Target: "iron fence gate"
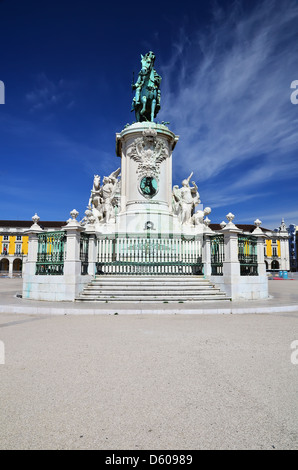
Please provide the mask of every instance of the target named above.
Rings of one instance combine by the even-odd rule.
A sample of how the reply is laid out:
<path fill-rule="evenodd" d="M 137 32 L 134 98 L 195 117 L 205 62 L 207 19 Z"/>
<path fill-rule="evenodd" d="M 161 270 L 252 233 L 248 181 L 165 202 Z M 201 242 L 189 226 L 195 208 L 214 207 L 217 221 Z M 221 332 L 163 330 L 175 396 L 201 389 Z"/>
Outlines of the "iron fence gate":
<path fill-rule="evenodd" d="M 214 275 L 223 275 L 223 263 L 225 258 L 224 253 L 224 236 L 222 235 L 211 236 L 211 241 L 210 245 L 211 249 L 211 274 Z"/>
<path fill-rule="evenodd" d="M 98 239 L 97 248 L 97 274 L 138 275 L 198 275 L 203 273 L 202 256 L 202 244 L 200 239 L 195 237 L 189 238 L 182 237 L 178 238 L 144 238 L 130 237 L 120 238 L 112 238 Z"/>
<path fill-rule="evenodd" d="M 88 274 L 88 267 L 89 259 L 88 255 L 89 249 L 89 237 L 87 234 L 81 233 L 80 240 L 80 250 L 81 270 L 81 274 L 84 275 Z"/>
<path fill-rule="evenodd" d="M 258 270 L 257 247 L 257 239 L 255 236 L 243 235 L 238 235 L 238 257 L 240 264 L 240 275 L 245 276 L 258 276 Z"/>
<path fill-rule="evenodd" d="M 36 275 L 63 275 L 64 263 L 64 253 L 66 241 L 66 236 L 64 231 L 58 231 L 54 232 L 49 232 L 38 234 L 38 249 L 36 267 Z"/>

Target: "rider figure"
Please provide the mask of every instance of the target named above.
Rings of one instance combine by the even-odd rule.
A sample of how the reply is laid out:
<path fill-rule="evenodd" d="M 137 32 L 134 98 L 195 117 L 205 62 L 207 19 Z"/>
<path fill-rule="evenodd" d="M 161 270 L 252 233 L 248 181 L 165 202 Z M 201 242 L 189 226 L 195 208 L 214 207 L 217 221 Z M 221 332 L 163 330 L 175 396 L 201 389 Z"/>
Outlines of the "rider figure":
<path fill-rule="evenodd" d="M 135 105 L 141 104 L 140 103 L 140 96 L 142 88 L 144 84 L 144 76 L 142 73 L 142 71 L 139 72 L 139 73 L 137 82 L 134 84 L 132 84 L 132 89 L 136 89 L 135 96 L 133 99 L 132 106 L 131 112 L 132 111 L 135 109 Z"/>
<path fill-rule="evenodd" d="M 144 84 L 144 80 L 150 66 L 152 63 L 152 67 L 154 66 L 155 58 L 155 54 L 151 51 L 147 53 L 146 52 L 145 56 L 141 55 L 141 59 L 142 68 L 138 75 L 138 78 L 136 83 L 132 84 L 132 90 L 136 90 L 132 105 L 132 110 L 134 110 L 134 106 L 140 104 L 140 98 L 141 90 Z M 154 89 L 158 89 L 161 79 L 161 77 L 157 74 L 155 70 L 153 68 L 154 76 Z"/>
<path fill-rule="evenodd" d="M 132 89 L 135 90 L 135 96 L 132 102 L 131 111 L 136 110 L 139 105 L 141 105 L 142 98 L 144 86 L 146 86 L 147 92 L 152 92 L 153 94 L 150 99 L 156 99 L 156 109 L 155 116 L 160 108 L 160 96 L 161 98 L 160 89 L 161 77 L 156 71 L 153 67 L 155 60 L 155 54 L 151 51 L 144 55 L 146 56 L 141 55 L 141 62 L 142 66 L 141 70 L 138 75 L 137 82 L 132 84 Z M 148 76 L 148 71 L 152 70 L 149 77 Z"/>

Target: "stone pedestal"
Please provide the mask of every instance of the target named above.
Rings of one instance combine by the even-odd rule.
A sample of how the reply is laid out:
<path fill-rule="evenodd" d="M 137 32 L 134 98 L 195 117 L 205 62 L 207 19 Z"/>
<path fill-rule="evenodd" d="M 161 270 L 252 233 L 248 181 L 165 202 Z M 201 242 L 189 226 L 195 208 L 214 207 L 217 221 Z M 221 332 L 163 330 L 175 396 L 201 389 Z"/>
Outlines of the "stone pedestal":
<path fill-rule="evenodd" d="M 147 233 L 148 229 L 152 233 L 172 233 L 180 229 L 178 221 L 172 210 L 172 152 L 179 138 L 165 126 L 151 122 L 133 123 L 116 136 L 116 153 L 121 159 L 121 202 L 120 211 L 117 218 L 117 225 L 116 229 L 118 233 Z"/>

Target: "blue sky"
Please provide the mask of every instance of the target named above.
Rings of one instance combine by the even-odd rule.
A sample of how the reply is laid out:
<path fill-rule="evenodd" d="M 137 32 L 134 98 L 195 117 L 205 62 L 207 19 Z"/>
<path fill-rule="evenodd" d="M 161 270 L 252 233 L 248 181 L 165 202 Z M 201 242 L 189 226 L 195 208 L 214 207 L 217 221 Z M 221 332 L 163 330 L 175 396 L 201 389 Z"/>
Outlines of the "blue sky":
<path fill-rule="evenodd" d="M 235 214 L 235 223 L 252 223 L 257 218 L 261 219 L 264 227 L 275 228 L 284 216 L 286 223 L 298 223 L 298 158 L 298 106 L 291 103 L 291 82 L 298 79 L 298 4 L 295 0 L 221 1 L 164 1 L 149 7 L 147 2 L 108 2 L 68 0 L 0 0 L 0 79 L 5 83 L 5 104 L 0 106 L 0 219 L 29 220 L 36 211 L 42 220 L 66 220 L 74 207 L 83 218 L 95 174 L 108 175 L 120 166 L 120 160 L 115 153 L 115 134 L 134 121 L 134 115 L 130 111 L 132 96 L 131 86 L 133 71 L 136 78 L 140 68 L 140 55 L 152 50 L 156 53 L 155 69 L 162 76 L 161 93 L 161 109 L 156 120 L 170 122 L 169 126 L 180 138 L 173 155 L 173 185 L 178 184 L 193 171 L 203 205 L 211 207 L 210 220 L 215 223 L 221 222 L 229 211 Z"/>

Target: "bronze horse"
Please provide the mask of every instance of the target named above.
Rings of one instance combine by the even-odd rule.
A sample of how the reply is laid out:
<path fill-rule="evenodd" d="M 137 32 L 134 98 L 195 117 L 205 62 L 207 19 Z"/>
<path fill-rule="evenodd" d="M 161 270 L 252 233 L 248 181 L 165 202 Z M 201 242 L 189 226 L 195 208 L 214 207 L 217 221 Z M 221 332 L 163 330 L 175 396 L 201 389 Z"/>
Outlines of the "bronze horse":
<path fill-rule="evenodd" d="M 138 79 L 136 83 L 132 84 L 132 88 L 136 90 L 134 99 L 133 99 L 131 112 L 135 110 L 136 122 L 149 121 L 153 122 L 160 108 L 160 91 L 159 89 L 161 81 L 161 77 L 157 73 L 153 67 L 154 66 L 155 56 L 151 50 L 145 56 L 141 55 L 141 70 L 138 75 Z"/>

